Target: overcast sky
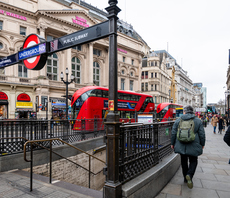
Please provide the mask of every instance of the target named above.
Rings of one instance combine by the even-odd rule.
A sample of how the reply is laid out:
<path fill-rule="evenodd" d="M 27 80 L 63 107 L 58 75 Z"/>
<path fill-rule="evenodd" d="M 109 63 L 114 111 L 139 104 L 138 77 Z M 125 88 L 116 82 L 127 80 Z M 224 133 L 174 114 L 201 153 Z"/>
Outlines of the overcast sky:
<path fill-rule="evenodd" d="M 230 45 L 230 0 L 149 0 L 118 0 L 118 7 L 122 10 L 118 15 L 118 17 L 132 25 L 135 29 L 147 43 L 152 50 L 167 50 L 177 61 L 177 62 L 188 74 L 193 83 L 202 82 L 204 87 L 207 87 L 207 103 L 215 103 L 225 98 L 226 83 L 227 79 L 228 57 Z M 109 6 L 108 0 L 84 0 L 101 9 L 103 9 Z"/>

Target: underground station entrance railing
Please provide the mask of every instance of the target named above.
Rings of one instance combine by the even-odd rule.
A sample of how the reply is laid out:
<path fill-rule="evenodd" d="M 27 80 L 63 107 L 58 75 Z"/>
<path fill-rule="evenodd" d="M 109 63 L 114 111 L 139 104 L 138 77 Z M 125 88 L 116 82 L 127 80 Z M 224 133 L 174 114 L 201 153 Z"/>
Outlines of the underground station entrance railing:
<path fill-rule="evenodd" d="M 54 138 L 50 139 L 36 140 L 31 140 L 27 141 L 24 145 L 24 159 L 26 162 L 30 162 L 30 191 L 32 191 L 33 187 L 33 149 L 34 145 L 41 147 L 49 151 L 50 153 L 49 158 L 50 156 L 49 163 L 50 163 L 49 168 L 50 168 L 49 173 L 49 183 L 52 183 L 52 153 L 53 153 L 61 157 L 78 166 L 79 166 L 85 170 L 88 171 L 88 178 L 89 176 L 88 183 L 89 181 L 88 186 L 90 189 L 90 176 L 91 174 L 96 175 L 95 173 L 91 171 L 91 157 L 105 164 L 105 161 L 102 160 L 80 149 L 58 138 Z M 71 160 L 53 151 L 52 144 L 53 141 L 58 141 L 62 143 L 64 145 L 66 145 L 73 148 L 82 153 L 86 154 L 89 158 L 89 162 L 88 167 L 90 169 L 87 169 Z M 26 154 L 28 144 L 30 147 L 30 159 L 27 159 Z M 49 148 L 43 147 L 45 146 L 43 146 L 39 144 L 43 142 L 49 142 Z"/>
<path fill-rule="evenodd" d="M 119 128 L 120 128 L 117 151 L 119 154 L 118 166 L 119 170 L 119 182 L 123 184 L 141 174 L 160 162 L 164 157 L 172 153 L 173 151 L 170 147 L 171 132 L 174 121 L 168 121 L 159 123 L 141 124 L 135 123 L 121 124 Z M 89 182 L 88 186 L 90 187 L 90 174 L 95 174 L 90 170 L 91 168 L 90 161 L 92 157 L 101 162 L 105 164 L 104 173 L 106 176 L 108 173 L 108 169 L 107 164 L 103 161 L 79 149 L 59 138 L 53 138 L 41 139 L 29 140 L 23 137 L 10 137 L 4 138 L 0 138 L 0 140 L 2 142 L 1 146 L 6 145 L 3 143 L 10 143 L 9 139 L 18 139 L 24 143 L 23 149 L 24 151 L 24 159 L 32 164 L 30 164 L 31 184 L 30 188 L 32 191 L 33 165 L 33 151 L 39 147 L 48 150 L 50 153 L 50 183 L 52 176 L 52 153 L 58 155 L 62 158 L 64 158 L 69 161 L 72 161 L 67 158 L 56 153 L 53 149 L 53 145 L 61 145 L 65 144 L 76 149 L 81 152 L 86 154 L 89 158 L 89 169 L 85 170 L 89 172 Z M 26 152 L 30 150 L 30 159 L 26 159 Z M 35 137 L 33 133 L 30 134 L 33 135 L 28 137 Z M 104 139 L 107 139 L 106 135 Z M 76 164 L 78 166 L 82 165 Z"/>

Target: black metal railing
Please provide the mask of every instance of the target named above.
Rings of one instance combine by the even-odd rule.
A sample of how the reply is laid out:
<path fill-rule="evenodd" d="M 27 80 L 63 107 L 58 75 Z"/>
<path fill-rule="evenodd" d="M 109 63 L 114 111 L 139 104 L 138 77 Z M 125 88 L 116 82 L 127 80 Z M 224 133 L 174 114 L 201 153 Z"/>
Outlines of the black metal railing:
<path fill-rule="evenodd" d="M 146 125 L 138 124 L 123 125 L 120 127 L 119 146 L 119 178 L 120 182 L 124 183 L 151 168 L 155 165 L 159 163 L 162 158 L 172 153 L 173 151 L 170 146 L 170 140 L 172 127 L 174 122 L 170 121 L 171 122 L 158 123 L 144 124 Z"/>
<path fill-rule="evenodd" d="M 27 141 L 24 145 L 24 159 L 26 162 L 30 162 L 30 191 L 34 190 L 33 189 L 33 148 L 36 146 L 41 147 L 49 151 L 50 151 L 50 153 L 49 158 L 50 156 L 49 163 L 49 183 L 52 183 L 52 152 L 60 157 L 65 159 L 88 172 L 88 186 L 90 189 L 91 182 L 90 184 L 91 179 L 91 175 L 95 176 L 99 173 L 95 173 L 90 170 L 92 170 L 91 165 L 91 158 L 95 159 L 104 164 L 105 164 L 105 161 L 102 160 L 80 149 L 58 138 L 50 138 L 52 139 L 35 140 Z M 75 149 L 76 150 L 87 155 L 89 158 L 88 165 L 88 169 L 65 157 L 52 150 L 52 146 L 54 141 L 56 142 L 58 141 L 62 143 L 63 144 Z M 26 153 L 28 149 L 26 148 L 30 147 L 30 159 L 27 159 Z M 39 145 L 43 142 L 47 142 L 49 146 L 49 148 L 44 147 L 41 145 Z"/>
<path fill-rule="evenodd" d="M 104 136 L 105 133 L 103 121 L 102 119 L 85 119 L 81 120 L 22 120 L 0 120 L 0 154 L 4 155 L 5 154 L 11 154 L 21 152 L 23 152 L 23 146 L 25 142 L 24 138 L 25 139 L 30 140 L 39 140 L 51 138 L 58 138 L 63 140 L 66 142 L 71 143 L 85 140 L 101 136 Z M 60 145 L 63 144 L 59 141 L 53 141 L 52 144 L 55 145 Z M 44 146 L 46 146 L 47 142 L 43 142 Z M 21 136 L 23 138 L 17 138 Z"/>

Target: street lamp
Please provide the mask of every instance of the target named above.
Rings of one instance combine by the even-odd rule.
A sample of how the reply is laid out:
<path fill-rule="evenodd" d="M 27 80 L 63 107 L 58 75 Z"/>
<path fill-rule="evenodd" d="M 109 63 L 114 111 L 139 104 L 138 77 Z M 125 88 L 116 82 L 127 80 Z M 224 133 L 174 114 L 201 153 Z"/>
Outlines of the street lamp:
<path fill-rule="evenodd" d="M 69 71 L 67 67 L 65 71 L 66 77 L 66 81 L 64 81 L 64 75 L 62 71 L 60 75 L 62 81 L 63 81 L 64 84 L 66 84 L 66 120 L 68 120 L 68 85 L 74 81 L 74 77 L 75 76 L 71 75 L 71 81 L 68 81 L 68 79 Z"/>

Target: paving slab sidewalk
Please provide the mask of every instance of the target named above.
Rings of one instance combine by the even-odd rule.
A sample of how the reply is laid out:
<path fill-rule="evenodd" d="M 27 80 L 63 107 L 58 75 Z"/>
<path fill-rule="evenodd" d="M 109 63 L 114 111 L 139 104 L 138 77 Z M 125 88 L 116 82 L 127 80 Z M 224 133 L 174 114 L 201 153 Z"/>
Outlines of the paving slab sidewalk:
<path fill-rule="evenodd" d="M 227 146 L 223 140 L 224 133 L 220 134 L 218 133 L 214 134 L 212 125 L 209 123 L 205 129 L 206 139 L 206 144 L 202 155 L 198 157 L 198 166 L 195 174 L 193 179 L 194 185 L 193 189 L 189 189 L 185 183 L 183 178 L 181 166 L 175 175 L 156 198 L 200 198 L 230 198 L 230 164 L 228 164 L 230 156 L 230 147 Z"/>

